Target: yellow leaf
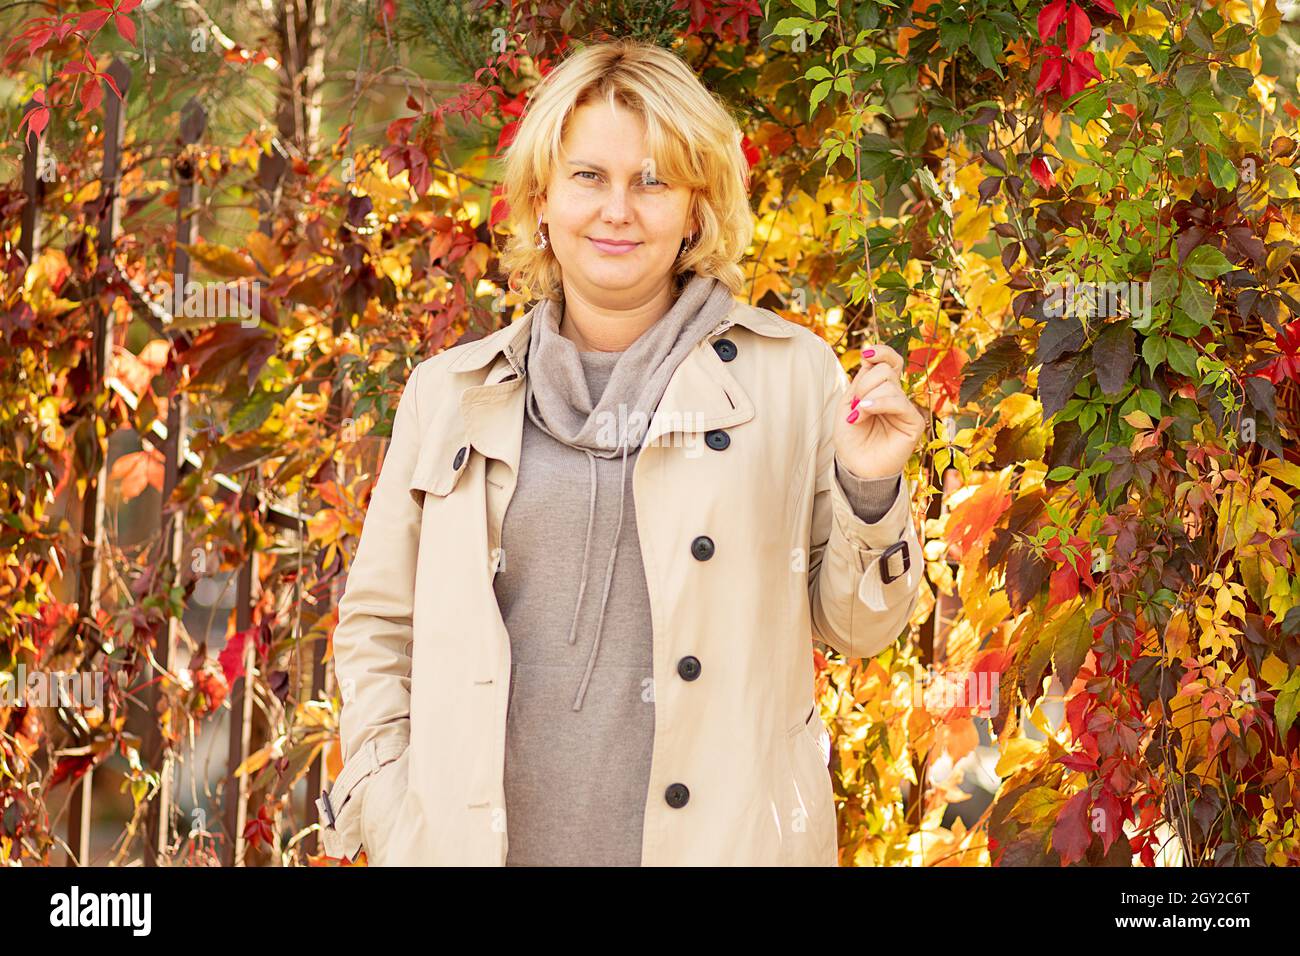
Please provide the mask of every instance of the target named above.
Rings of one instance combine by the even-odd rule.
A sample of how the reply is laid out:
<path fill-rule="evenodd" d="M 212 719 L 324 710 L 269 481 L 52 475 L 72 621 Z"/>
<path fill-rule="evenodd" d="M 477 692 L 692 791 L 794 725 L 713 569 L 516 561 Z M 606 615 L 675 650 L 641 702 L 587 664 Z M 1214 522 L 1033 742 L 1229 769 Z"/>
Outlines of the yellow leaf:
<path fill-rule="evenodd" d="M 267 745 L 250 755 L 235 769 L 234 776 L 238 777 L 257 772 L 271 759 L 276 745 L 272 743 Z"/>
<path fill-rule="evenodd" d="M 1258 21 L 1257 27 L 1260 34 L 1264 36 L 1271 36 L 1276 34 L 1280 27 L 1282 18 L 1276 0 L 1265 0 L 1263 12 Z"/>
<path fill-rule="evenodd" d="M 953 229 L 954 239 L 960 244 L 968 246 L 984 241 L 987 237 L 991 227 L 991 209 L 987 206 L 976 206 L 958 216 Z"/>
<path fill-rule="evenodd" d="M 1007 743 L 995 767 L 995 772 L 1000 778 L 1005 779 L 1020 769 L 1035 763 L 1042 750 L 1042 743 L 1028 738 L 1016 738 Z"/>
<path fill-rule="evenodd" d="M 1284 482 L 1292 488 L 1300 489 L 1300 465 L 1278 459 L 1271 458 L 1262 463 L 1261 470 L 1273 477 Z"/>
<path fill-rule="evenodd" d="M 284 261 L 283 255 L 279 246 L 271 238 L 260 231 L 256 230 L 248 234 L 245 241 L 251 255 L 267 274 L 274 275 Z"/>
<path fill-rule="evenodd" d="M 1146 430 L 1153 428 L 1153 422 L 1149 415 L 1142 410 L 1135 410 L 1124 416 L 1123 420 L 1135 428 Z"/>
<path fill-rule="evenodd" d="M 1279 689 L 1287 680 L 1289 675 L 1289 666 L 1275 655 L 1271 654 L 1262 661 L 1260 669 L 1260 676 L 1271 690 Z"/>
<path fill-rule="evenodd" d="M 194 261 L 202 265 L 210 272 L 228 278 L 254 277 L 258 274 L 256 267 L 251 260 L 241 251 L 220 244 L 201 242 L 186 245 L 178 242 L 177 247 L 187 251 Z"/>

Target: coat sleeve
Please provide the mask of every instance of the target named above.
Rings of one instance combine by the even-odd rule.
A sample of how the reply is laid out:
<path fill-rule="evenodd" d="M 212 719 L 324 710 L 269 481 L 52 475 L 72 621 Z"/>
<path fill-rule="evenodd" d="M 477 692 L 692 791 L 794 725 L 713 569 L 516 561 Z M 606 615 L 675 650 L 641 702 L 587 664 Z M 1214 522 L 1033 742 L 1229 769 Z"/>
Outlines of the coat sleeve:
<path fill-rule="evenodd" d="M 874 656 L 894 642 L 912 614 L 919 594 L 922 552 L 911 513 L 912 484 L 902 480 L 902 491 L 876 521 L 865 521 L 855 510 L 855 503 L 861 511 L 863 483 L 850 474 L 844 480 L 854 487 L 852 503 L 837 472 L 833 433 L 838 406 L 851 381 L 830 345 L 823 383 L 826 387 L 814 464 L 816 475 L 809 553 L 808 588 L 814 636 L 850 660 Z"/>
<path fill-rule="evenodd" d="M 331 789 L 317 801 L 324 851 L 331 857 L 354 859 L 362 845 L 364 792 L 374 772 L 399 758 L 407 748 L 410 735 L 409 719 L 413 597 L 422 508 L 407 490 L 418 455 L 420 436 L 417 381 L 422 365 L 416 365 L 399 399 L 391 440 L 374 486 L 347 580 L 332 641 L 335 674 L 343 702 L 339 719 L 343 766 Z"/>

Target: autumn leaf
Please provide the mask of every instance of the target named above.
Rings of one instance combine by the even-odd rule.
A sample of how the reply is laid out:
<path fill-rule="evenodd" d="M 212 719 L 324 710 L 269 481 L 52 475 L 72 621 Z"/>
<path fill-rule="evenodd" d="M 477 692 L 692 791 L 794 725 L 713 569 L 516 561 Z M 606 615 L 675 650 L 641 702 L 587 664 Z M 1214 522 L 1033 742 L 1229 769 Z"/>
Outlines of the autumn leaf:
<path fill-rule="evenodd" d="M 1061 857 L 1062 866 L 1066 866 L 1083 859 L 1092 840 L 1092 833 L 1088 813 L 1090 798 L 1087 789 L 1077 793 L 1065 802 L 1058 813 L 1052 833 L 1052 846 Z"/>
<path fill-rule="evenodd" d="M 124 454 L 115 461 L 110 471 L 109 482 L 118 486 L 123 501 L 130 501 L 139 495 L 146 486 L 153 486 L 160 494 L 163 489 L 165 462 L 161 453 L 152 447 L 147 447 L 141 451 Z"/>

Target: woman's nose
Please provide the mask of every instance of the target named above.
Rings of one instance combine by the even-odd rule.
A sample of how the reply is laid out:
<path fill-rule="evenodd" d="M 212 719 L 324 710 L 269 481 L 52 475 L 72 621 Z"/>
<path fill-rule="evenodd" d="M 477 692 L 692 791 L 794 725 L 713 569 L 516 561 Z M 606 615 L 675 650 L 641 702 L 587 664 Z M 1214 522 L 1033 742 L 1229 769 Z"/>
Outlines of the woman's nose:
<path fill-rule="evenodd" d="M 603 204 L 602 215 L 605 222 L 623 222 L 628 218 L 628 205 L 626 188 L 617 186 L 610 189 Z"/>

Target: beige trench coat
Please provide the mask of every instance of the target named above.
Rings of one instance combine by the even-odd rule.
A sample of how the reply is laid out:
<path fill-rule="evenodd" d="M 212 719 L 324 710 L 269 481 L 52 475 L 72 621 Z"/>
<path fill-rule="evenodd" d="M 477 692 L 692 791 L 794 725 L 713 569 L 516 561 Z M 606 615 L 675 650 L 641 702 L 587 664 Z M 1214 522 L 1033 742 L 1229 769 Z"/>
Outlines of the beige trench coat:
<path fill-rule="evenodd" d="M 916 602 L 923 559 L 907 493 L 876 523 L 855 516 L 833 471 L 833 417 L 849 379 L 832 348 L 817 335 L 766 310 L 740 303 L 678 366 L 654 415 L 633 472 L 635 512 L 652 613 L 655 732 L 643 831 L 642 865 L 837 865 L 837 830 L 827 732 L 814 707 L 813 637 L 853 659 L 875 655 L 898 638 Z M 398 405 L 392 440 L 372 494 L 332 637 L 340 693 L 343 769 L 319 804 L 325 853 L 352 860 L 365 847 L 370 865 L 504 865 L 507 849 L 503 768 L 511 668 L 510 642 L 492 589 L 503 518 L 516 483 L 524 416 L 523 366 L 531 320 L 528 316 L 491 335 L 430 357 L 415 367 Z M 692 681 L 678 675 L 678 661 L 698 657 L 702 670 Z M 720 451 L 702 441 L 709 430 L 725 430 L 732 440 Z M 701 561 L 691 544 L 701 535 L 713 540 L 713 554 Z"/>

